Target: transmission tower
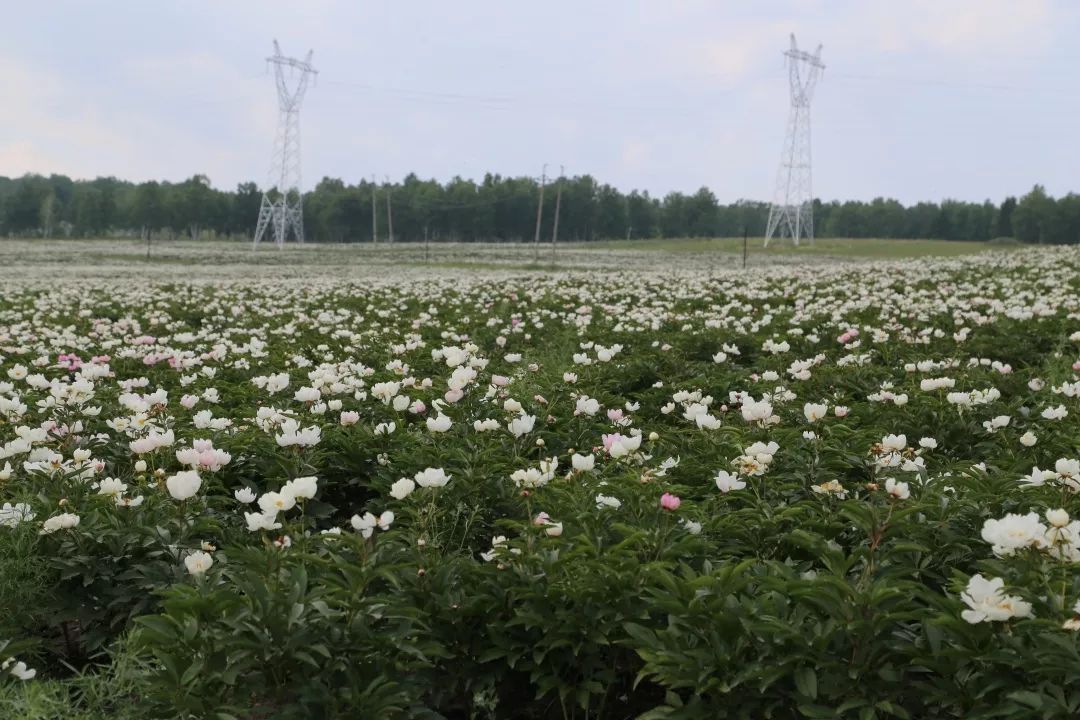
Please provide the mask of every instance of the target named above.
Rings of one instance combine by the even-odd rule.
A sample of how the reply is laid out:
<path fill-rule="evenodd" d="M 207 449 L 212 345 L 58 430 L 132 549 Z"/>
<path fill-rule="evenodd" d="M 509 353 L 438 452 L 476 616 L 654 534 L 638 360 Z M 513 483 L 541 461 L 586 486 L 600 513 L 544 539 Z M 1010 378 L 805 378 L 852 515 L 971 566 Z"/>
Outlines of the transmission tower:
<path fill-rule="evenodd" d="M 790 237 L 795 247 L 799 245 L 801 239 L 813 241 L 813 229 L 810 106 L 815 86 L 825 68 L 820 59 L 822 45 L 812 54 L 798 49 L 794 34 L 791 34 L 791 48 L 784 53 L 789 72 L 790 92 L 790 107 L 786 134 L 773 201 L 770 209 L 764 243 L 766 247 L 773 237 Z"/>
<path fill-rule="evenodd" d="M 282 248 L 291 227 L 298 243 L 304 242 L 301 186 L 299 110 L 310 78 L 318 73 L 311 65 L 312 51 L 302 60 L 283 56 L 278 43 L 274 40 L 274 55 L 266 59 L 268 63 L 273 64 L 279 103 L 279 118 L 267 187 L 263 195 L 254 237 L 254 245 L 258 245 L 266 231 L 271 227 L 276 245 Z"/>

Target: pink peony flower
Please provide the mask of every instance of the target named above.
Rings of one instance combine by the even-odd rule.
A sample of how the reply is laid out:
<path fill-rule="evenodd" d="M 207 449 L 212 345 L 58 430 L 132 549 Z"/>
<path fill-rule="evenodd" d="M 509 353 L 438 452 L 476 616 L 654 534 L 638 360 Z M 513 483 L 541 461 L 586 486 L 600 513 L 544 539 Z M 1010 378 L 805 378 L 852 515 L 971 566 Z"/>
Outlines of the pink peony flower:
<path fill-rule="evenodd" d="M 70 370 L 78 370 L 82 363 L 81 359 L 76 353 L 59 354 L 57 364 Z"/>
<path fill-rule="evenodd" d="M 850 328 L 837 338 L 837 339 L 841 344 L 845 344 L 853 340 L 859 336 L 859 330 L 855 328 Z"/>
<path fill-rule="evenodd" d="M 677 496 L 668 493 L 664 493 L 661 498 L 660 504 L 663 509 L 673 511 L 677 509 L 681 504 L 681 499 Z"/>
<path fill-rule="evenodd" d="M 610 452 L 611 448 L 617 441 L 622 439 L 622 435 L 617 433 L 612 434 L 604 434 L 602 437 L 604 449 L 606 452 Z"/>

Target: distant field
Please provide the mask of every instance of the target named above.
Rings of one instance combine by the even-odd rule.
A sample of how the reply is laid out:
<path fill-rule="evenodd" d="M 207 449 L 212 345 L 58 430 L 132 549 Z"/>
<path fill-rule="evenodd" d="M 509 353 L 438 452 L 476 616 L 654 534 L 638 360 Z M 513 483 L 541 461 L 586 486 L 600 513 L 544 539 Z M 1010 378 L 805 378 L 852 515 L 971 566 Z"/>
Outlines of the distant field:
<path fill-rule="evenodd" d="M 773 241 L 768 248 L 763 247 L 763 238 L 749 238 L 749 252 L 755 254 L 785 255 L 800 254 L 819 256 L 881 258 L 902 258 L 932 256 L 950 256 L 965 255 L 993 249 L 1009 249 L 1019 245 L 999 245 L 982 242 L 928 240 L 866 239 L 834 238 L 818 239 L 811 244 L 795 248 L 789 243 Z M 589 247 L 619 249 L 653 250 L 679 253 L 690 252 L 704 253 L 709 252 L 741 253 L 743 240 L 739 238 L 691 239 L 692 238 L 675 239 L 611 241 L 583 244 L 574 244 L 573 247 Z"/>
<path fill-rule="evenodd" d="M 149 245 L 134 239 L 94 239 L 72 240 L 15 239 L 0 241 L 0 263 L 27 271 L 37 268 L 51 273 L 60 265 L 101 276 L 128 272 L 173 274 L 179 270 L 205 278 L 219 276 L 241 266 L 256 275 L 295 276 L 299 273 L 342 275 L 377 267 L 422 271 L 426 268 L 479 271 L 491 270 L 516 271 L 571 270 L 621 271 L 654 269 L 723 271 L 742 268 L 742 238 L 702 239 L 673 239 L 559 243 L 553 251 L 549 243 L 454 243 L 338 244 L 289 244 L 281 249 L 266 243 L 253 250 L 251 243 L 231 241 L 154 241 Z M 956 241 L 860 239 L 825 239 L 797 248 L 778 241 L 764 249 L 761 237 L 748 242 L 747 267 L 756 267 L 967 255 L 992 250 L 1008 250 L 1018 246 Z"/>

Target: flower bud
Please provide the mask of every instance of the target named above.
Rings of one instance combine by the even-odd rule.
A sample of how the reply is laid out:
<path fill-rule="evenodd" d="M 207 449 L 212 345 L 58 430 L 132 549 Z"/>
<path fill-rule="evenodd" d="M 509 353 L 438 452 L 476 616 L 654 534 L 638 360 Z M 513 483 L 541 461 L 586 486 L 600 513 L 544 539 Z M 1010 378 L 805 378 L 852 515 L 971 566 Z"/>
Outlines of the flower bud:
<path fill-rule="evenodd" d="M 1070 520 L 1069 514 L 1063 509 L 1053 509 L 1051 510 L 1047 510 L 1045 514 L 1048 521 L 1052 525 L 1059 528 L 1067 526 L 1069 524 Z"/>

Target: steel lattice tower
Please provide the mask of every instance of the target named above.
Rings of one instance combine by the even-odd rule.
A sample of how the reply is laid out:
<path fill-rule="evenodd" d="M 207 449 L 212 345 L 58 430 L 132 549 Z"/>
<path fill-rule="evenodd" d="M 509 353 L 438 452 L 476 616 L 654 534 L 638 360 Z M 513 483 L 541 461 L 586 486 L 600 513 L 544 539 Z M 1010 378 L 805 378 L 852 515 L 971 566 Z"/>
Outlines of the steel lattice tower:
<path fill-rule="evenodd" d="M 813 240 L 813 202 L 812 183 L 810 106 L 815 86 L 825 68 L 820 59 L 822 46 L 812 55 L 798 49 L 794 34 L 791 34 L 791 48 L 784 53 L 789 72 L 790 92 L 790 107 L 786 134 L 773 201 L 770 209 L 764 243 L 765 247 L 773 237 L 790 237 L 797 247 L 802 239 Z"/>
<path fill-rule="evenodd" d="M 279 118 L 267 187 L 263 195 L 254 237 L 254 245 L 258 245 L 267 229 L 272 227 L 274 240 L 278 247 L 282 247 L 291 227 L 298 243 L 304 241 L 301 184 L 299 110 L 310 78 L 318 72 L 311 66 L 312 50 L 302 61 L 282 55 L 278 42 L 274 40 L 274 55 L 266 59 L 274 66 L 279 105 Z"/>

